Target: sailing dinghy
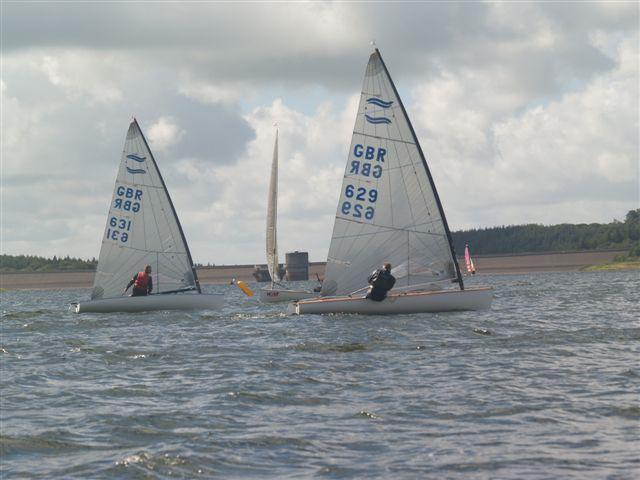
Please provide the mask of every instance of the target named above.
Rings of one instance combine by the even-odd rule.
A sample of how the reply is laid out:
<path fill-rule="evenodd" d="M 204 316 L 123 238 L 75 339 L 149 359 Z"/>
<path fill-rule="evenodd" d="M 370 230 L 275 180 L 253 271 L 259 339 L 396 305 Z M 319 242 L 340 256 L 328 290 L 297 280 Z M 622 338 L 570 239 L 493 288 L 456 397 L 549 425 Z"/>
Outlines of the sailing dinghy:
<path fill-rule="evenodd" d="M 370 57 L 366 70 L 357 116 L 339 200 L 320 298 L 298 301 L 289 305 L 289 314 L 332 313 L 391 314 L 485 309 L 491 307 L 492 288 L 464 288 L 462 276 L 454 252 L 451 236 L 440 200 L 425 158 L 401 100 L 378 49 Z M 378 302 L 364 298 L 368 288 L 367 279 L 371 272 L 380 268 L 385 261 L 390 263 L 397 282 L 384 301 Z M 449 289 L 454 282 L 458 288 Z"/>
<path fill-rule="evenodd" d="M 476 271 L 475 265 L 471 256 L 469 244 L 467 242 L 465 245 L 465 264 L 467 272 L 468 273 L 466 274 L 475 275 Z"/>
<path fill-rule="evenodd" d="M 276 136 L 272 161 L 268 200 L 266 238 L 266 246 L 267 266 L 272 280 L 270 286 L 260 290 L 260 300 L 267 303 L 286 301 L 291 301 L 314 297 L 314 293 L 309 291 L 289 289 L 280 284 L 279 268 L 277 248 L 277 205 L 278 183 L 278 132 L 276 129 Z"/>
<path fill-rule="evenodd" d="M 218 309 L 223 305 L 223 295 L 202 293 L 189 249 L 174 207 L 163 179 L 145 138 L 135 118 L 128 129 L 103 237 L 93 289 L 90 300 L 72 304 L 76 313 L 95 312 L 132 312 L 158 310 Z M 143 270 L 146 264 L 152 266 L 153 294 L 146 296 L 123 296 L 123 289 L 137 272 Z"/>

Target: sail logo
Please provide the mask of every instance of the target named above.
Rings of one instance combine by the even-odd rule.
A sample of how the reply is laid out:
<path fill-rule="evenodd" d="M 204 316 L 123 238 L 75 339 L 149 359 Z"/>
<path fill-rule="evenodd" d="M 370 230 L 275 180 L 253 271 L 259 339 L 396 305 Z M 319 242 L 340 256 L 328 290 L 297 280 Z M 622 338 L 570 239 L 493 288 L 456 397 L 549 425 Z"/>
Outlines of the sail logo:
<path fill-rule="evenodd" d="M 135 154 L 130 154 L 125 157 L 140 163 L 144 163 L 147 157 L 143 156 L 139 156 Z M 128 173 L 133 174 L 143 174 L 147 171 L 141 168 L 137 168 L 137 169 L 126 166 L 126 169 Z"/>
<path fill-rule="evenodd" d="M 372 124 L 391 124 L 392 122 L 389 118 L 385 117 L 373 117 L 366 114 L 364 115 L 367 121 Z"/>
<path fill-rule="evenodd" d="M 389 101 L 387 102 L 377 98 L 373 97 L 372 97 L 365 101 L 369 104 L 375 105 L 386 109 L 391 107 L 393 103 L 393 101 Z"/>

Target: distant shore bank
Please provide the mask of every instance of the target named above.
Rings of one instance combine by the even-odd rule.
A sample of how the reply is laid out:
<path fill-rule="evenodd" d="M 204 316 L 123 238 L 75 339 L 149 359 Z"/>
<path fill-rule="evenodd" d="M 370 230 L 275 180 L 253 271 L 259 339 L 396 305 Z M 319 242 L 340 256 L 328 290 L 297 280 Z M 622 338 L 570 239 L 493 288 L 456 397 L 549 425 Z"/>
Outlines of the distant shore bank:
<path fill-rule="evenodd" d="M 627 254 L 627 250 L 600 250 L 594 251 L 534 253 L 511 255 L 486 255 L 475 258 L 478 274 L 515 274 L 540 272 L 592 270 L 600 265 L 604 269 L 611 269 L 604 266 L 612 262 L 616 256 Z M 20 273 L 0 273 L 0 288 L 9 290 L 22 289 L 46 289 L 87 288 L 93 285 L 94 271 L 76 271 L 74 272 Z M 227 284 L 234 278 L 254 283 L 253 275 L 254 265 L 225 265 L 212 267 L 199 267 L 197 271 L 201 284 Z M 323 278 L 325 262 L 309 262 L 309 280 L 316 279 L 316 274 Z M 638 268 L 637 263 L 628 261 L 627 268 Z M 459 259 L 462 268 L 465 260 Z"/>

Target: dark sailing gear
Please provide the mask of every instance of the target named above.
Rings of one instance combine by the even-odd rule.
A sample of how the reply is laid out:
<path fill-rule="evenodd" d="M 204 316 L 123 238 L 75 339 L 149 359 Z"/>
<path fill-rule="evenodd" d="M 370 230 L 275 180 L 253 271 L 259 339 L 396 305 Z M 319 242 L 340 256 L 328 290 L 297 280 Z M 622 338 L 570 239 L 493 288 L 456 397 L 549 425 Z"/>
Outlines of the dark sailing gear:
<path fill-rule="evenodd" d="M 381 301 L 385 299 L 388 291 L 392 289 L 395 284 L 396 279 L 387 269 L 380 269 L 373 272 L 368 279 L 368 283 L 372 286 L 365 298 L 377 301 Z"/>

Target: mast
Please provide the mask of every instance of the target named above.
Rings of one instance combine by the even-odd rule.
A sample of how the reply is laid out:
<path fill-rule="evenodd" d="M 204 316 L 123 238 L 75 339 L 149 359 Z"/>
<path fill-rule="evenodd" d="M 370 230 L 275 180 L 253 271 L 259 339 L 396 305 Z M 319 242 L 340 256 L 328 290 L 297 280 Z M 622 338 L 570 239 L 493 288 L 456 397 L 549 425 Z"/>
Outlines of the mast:
<path fill-rule="evenodd" d="M 138 123 L 136 118 L 134 116 L 133 120 L 149 153 L 156 170 L 161 183 L 166 195 L 180 233 L 192 271 L 195 283 L 198 293 L 202 293 L 201 288 L 193 261 L 183 230 L 172 201 L 161 173 L 155 160 L 154 156 Z"/>
<path fill-rule="evenodd" d="M 464 290 L 464 286 L 461 271 L 456 256 L 451 234 L 441 202 L 434 182 L 423 152 L 414 130 L 412 123 L 407 113 L 403 103 L 384 61 L 377 47 L 375 47 L 375 52 L 378 56 L 392 87 L 401 109 L 405 117 L 419 153 L 433 192 L 440 215 L 442 219 L 453 260 L 457 276 L 457 282 L 461 290 Z"/>
<path fill-rule="evenodd" d="M 278 127 L 276 131 L 269 184 L 267 215 L 266 244 L 267 265 L 271 278 L 271 284 L 273 289 L 274 284 L 280 281 L 279 274 L 279 267 L 277 255 L 277 212 L 278 178 Z"/>

